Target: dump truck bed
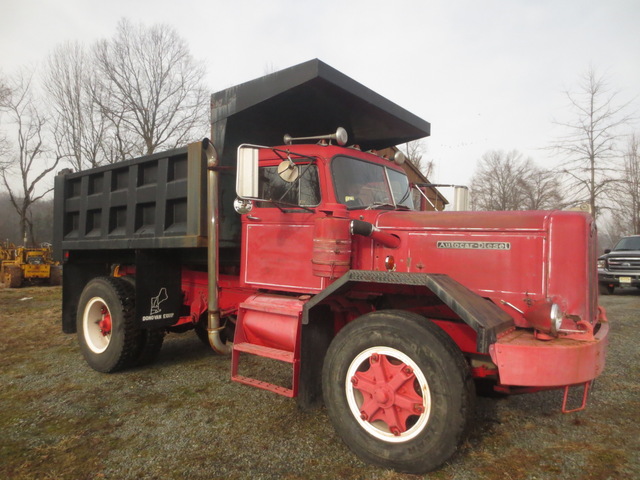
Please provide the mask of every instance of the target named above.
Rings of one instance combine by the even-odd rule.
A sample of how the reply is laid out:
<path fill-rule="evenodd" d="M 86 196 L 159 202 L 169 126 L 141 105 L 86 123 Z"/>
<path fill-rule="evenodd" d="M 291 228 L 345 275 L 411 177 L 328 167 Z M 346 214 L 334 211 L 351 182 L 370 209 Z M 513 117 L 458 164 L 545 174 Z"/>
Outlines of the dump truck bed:
<path fill-rule="evenodd" d="M 185 147 L 80 172 L 57 175 L 55 182 L 55 211 L 54 236 L 57 255 L 66 250 L 185 248 L 207 247 L 206 170 L 206 157 L 202 149 L 202 143 L 198 142 Z M 221 246 L 233 246 L 235 242 L 231 233 L 225 235 L 223 231 Z"/>

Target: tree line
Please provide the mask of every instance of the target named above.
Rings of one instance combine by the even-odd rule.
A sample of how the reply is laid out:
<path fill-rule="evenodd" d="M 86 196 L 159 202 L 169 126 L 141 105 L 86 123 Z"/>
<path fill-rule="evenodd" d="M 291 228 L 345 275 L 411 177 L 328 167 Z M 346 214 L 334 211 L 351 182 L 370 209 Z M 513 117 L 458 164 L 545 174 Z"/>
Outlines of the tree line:
<path fill-rule="evenodd" d="M 9 76 L 0 75 L 0 177 L 5 195 L 0 198 L 3 207 L 8 203 L 18 216 L 17 243 L 32 244 L 51 239 L 39 239 L 36 233 L 34 208 L 51 192 L 54 174 L 65 166 L 76 171 L 180 146 L 208 135 L 209 109 L 208 92 L 204 85 L 205 66 L 193 58 L 186 43 L 173 28 L 166 25 L 143 26 L 124 19 L 119 22 L 114 35 L 86 47 L 77 42 L 66 43 L 55 48 L 39 71 L 23 69 Z"/>
<path fill-rule="evenodd" d="M 592 66 L 581 78 L 575 90 L 564 92 L 568 101 L 567 120 L 555 122 L 562 132 L 561 136 L 551 141 L 545 149 L 558 159 L 557 167 L 549 169 L 541 168 L 530 158 L 526 158 L 518 151 L 503 151 L 497 150 L 486 152 L 479 161 L 471 181 L 472 202 L 474 210 L 521 210 L 578 208 L 592 213 L 605 235 L 605 242 L 611 243 L 621 236 L 640 233 L 640 136 L 630 129 L 635 116 L 630 103 L 619 100 L 619 92 L 611 89 L 606 78 L 599 75 Z"/>

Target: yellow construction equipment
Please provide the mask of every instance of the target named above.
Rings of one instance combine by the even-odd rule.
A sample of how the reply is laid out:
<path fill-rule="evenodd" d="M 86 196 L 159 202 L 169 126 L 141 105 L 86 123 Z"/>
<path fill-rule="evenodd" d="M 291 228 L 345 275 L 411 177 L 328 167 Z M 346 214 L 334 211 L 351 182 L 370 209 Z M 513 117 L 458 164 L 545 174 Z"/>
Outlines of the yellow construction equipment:
<path fill-rule="evenodd" d="M 7 242 L 0 246 L 0 279 L 8 288 L 18 288 L 25 284 L 38 284 L 61 285 L 62 269 L 58 262 L 53 261 L 52 257 L 51 246 L 48 244 L 43 244 L 37 248 L 17 247 Z"/>

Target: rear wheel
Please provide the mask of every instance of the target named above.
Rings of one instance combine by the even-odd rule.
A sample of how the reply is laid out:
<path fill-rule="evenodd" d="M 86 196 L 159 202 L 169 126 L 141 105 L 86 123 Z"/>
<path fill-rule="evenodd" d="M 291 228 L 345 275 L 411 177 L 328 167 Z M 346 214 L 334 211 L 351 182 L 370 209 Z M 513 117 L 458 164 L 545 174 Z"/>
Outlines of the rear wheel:
<path fill-rule="evenodd" d="M 88 364 L 94 369 L 101 372 L 110 373 L 131 366 L 139 356 L 141 343 L 140 332 L 135 323 L 135 313 L 134 290 L 131 284 L 119 278 L 107 277 L 97 277 L 90 281 L 84 289 L 80 297 L 77 315 L 77 335 L 81 350 Z"/>
<path fill-rule="evenodd" d="M 328 412 L 335 429 L 349 447 L 364 460 L 385 467 L 416 474 L 428 472 L 440 466 L 453 455 L 464 433 L 473 403 L 474 388 L 466 361 L 453 341 L 438 327 L 419 315 L 403 311 L 388 310 L 369 313 L 356 320 L 341 330 L 329 347 L 323 369 L 323 393 Z"/>

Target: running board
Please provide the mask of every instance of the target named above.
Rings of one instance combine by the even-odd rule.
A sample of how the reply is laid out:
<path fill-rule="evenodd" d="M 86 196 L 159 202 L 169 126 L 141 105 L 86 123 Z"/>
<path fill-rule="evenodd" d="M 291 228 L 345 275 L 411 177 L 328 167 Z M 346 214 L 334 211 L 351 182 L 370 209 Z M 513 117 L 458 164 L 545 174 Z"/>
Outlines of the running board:
<path fill-rule="evenodd" d="M 294 358 L 294 353 L 273 348 L 247 343 L 240 343 L 234 344 L 232 354 L 232 368 L 231 379 L 234 381 L 272 392 L 281 395 L 292 398 L 297 395 L 298 386 L 299 368 L 300 364 L 299 360 Z M 238 374 L 238 370 L 240 353 L 244 353 L 288 363 L 292 364 L 292 388 L 288 388 L 256 379 L 251 378 Z"/>
<path fill-rule="evenodd" d="M 301 317 L 304 304 L 308 299 L 260 293 L 250 297 L 240 304 L 236 325 L 232 355 L 231 380 L 288 397 L 296 397 L 298 393 L 298 387 L 300 368 L 299 342 Z M 258 356 L 292 365 L 292 372 L 291 389 L 276 384 L 248 377 L 239 373 L 239 366 L 241 354 Z"/>

